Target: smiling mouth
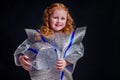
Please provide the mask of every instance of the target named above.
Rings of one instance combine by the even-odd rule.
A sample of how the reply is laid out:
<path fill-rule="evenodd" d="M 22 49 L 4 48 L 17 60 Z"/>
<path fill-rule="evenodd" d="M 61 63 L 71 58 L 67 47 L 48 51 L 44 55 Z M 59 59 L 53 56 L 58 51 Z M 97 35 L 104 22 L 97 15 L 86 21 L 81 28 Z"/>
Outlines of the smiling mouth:
<path fill-rule="evenodd" d="M 56 27 L 59 27 L 63 25 L 55 24 Z"/>

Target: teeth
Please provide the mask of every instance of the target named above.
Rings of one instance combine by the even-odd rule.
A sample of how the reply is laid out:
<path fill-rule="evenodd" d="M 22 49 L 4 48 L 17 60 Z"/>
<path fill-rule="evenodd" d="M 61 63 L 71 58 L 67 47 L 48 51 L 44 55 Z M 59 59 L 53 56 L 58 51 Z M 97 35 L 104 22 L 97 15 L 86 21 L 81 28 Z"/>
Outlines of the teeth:
<path fill-rule="evenodd" d="M 56 26 L 61 26 L 63 25 L 56 24 Z"/>
<path fill-rule="evenodd" d="M 60 25 L 55 25 L 58 26 L 62 26 Z"/>

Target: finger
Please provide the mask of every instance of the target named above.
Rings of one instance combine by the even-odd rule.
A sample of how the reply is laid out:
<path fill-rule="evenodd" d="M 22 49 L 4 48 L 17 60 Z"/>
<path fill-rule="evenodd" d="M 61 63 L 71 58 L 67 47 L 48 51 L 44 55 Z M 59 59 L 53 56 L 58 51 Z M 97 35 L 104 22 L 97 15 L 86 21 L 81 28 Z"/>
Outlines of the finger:
<path fill-rule="evenodd" d="M 22 59 L 29 60 L 29 57 L 24 55 L 22 58 Z"/>
<path fill-rule="evenodd" d="M 63 64 L 56 63 L 58 64 L 55 65 L 59 67 L 63 66 Z"/>
<path fill-rule="evenodd" d="M 62 71 L 63 69 L 63 67 L 56 67 L 57 70 Z"/>
<path fill-rule="evenodd" d="M 64 62 L 64 60 L 58 60 L 57 63 L 59 64 L 63 64 Z"/>
<path fill-rule="evenodd" d="M 19 57 L 20 62 L 22 60 L 29 60 L 29 57 L 24 55 L 20 56 Z"/>
<path fill-rule="evenodd" d="M 21 62 L 25 65 L 30 65 L 30 61 L 28 60 L 23 60 L 23 62 Z"/>
<path fill-rule="evenodd" d="M 21 65 L 25 70 L 29 70 L 31 65 L 29 64 L 21 64 Z"/>
<path fill-rule="evenodd" d="M 24 66 L 22 66 L 25 70 L 29 70 L 31 68 L 27 66 L 22 65 Z"/>
<path fill-rule="evenodd" d="M 56 68 L 59 70 L 64 69 L 64 66 L 62 65 L 56 65 Z"/>
<path fill-rule="evenodd" d="M 61 58 L 59 59 L 58 60 L 58 61 L 62 61 L 65 60 Z"/>
<path fill-rule="evenodd" d="M 23 64 L 29 65 L 30 64 L 29 57 L 25 56 L 20 56 L 19 59 L 20 63 Z"/>

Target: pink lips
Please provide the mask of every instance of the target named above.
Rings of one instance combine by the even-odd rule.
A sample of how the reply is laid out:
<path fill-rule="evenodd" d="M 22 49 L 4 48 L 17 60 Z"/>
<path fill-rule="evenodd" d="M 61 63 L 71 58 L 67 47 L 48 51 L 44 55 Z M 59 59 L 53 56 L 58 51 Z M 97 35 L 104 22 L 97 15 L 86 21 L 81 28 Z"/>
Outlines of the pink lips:
<path fill-rule="evenodd" d="M 59 24 L 55 24 L 56 27 L 60 27 L 62 25 Z"/>

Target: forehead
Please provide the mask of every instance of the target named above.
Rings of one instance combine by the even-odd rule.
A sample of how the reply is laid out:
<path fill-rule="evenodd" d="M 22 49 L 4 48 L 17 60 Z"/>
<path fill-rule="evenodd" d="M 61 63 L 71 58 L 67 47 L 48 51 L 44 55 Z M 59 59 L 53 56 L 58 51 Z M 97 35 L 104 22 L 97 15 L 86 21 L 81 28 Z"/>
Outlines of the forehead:
<path fill-rule="evenodd" d="M 66 11 L 62 9 L 57 9 L 53 11 L 52 15 L 56 15 L 57 17 L 57 15 L 62 16 L 60 15 L 65 16 L 67 15 L 67 11 Z"/>

